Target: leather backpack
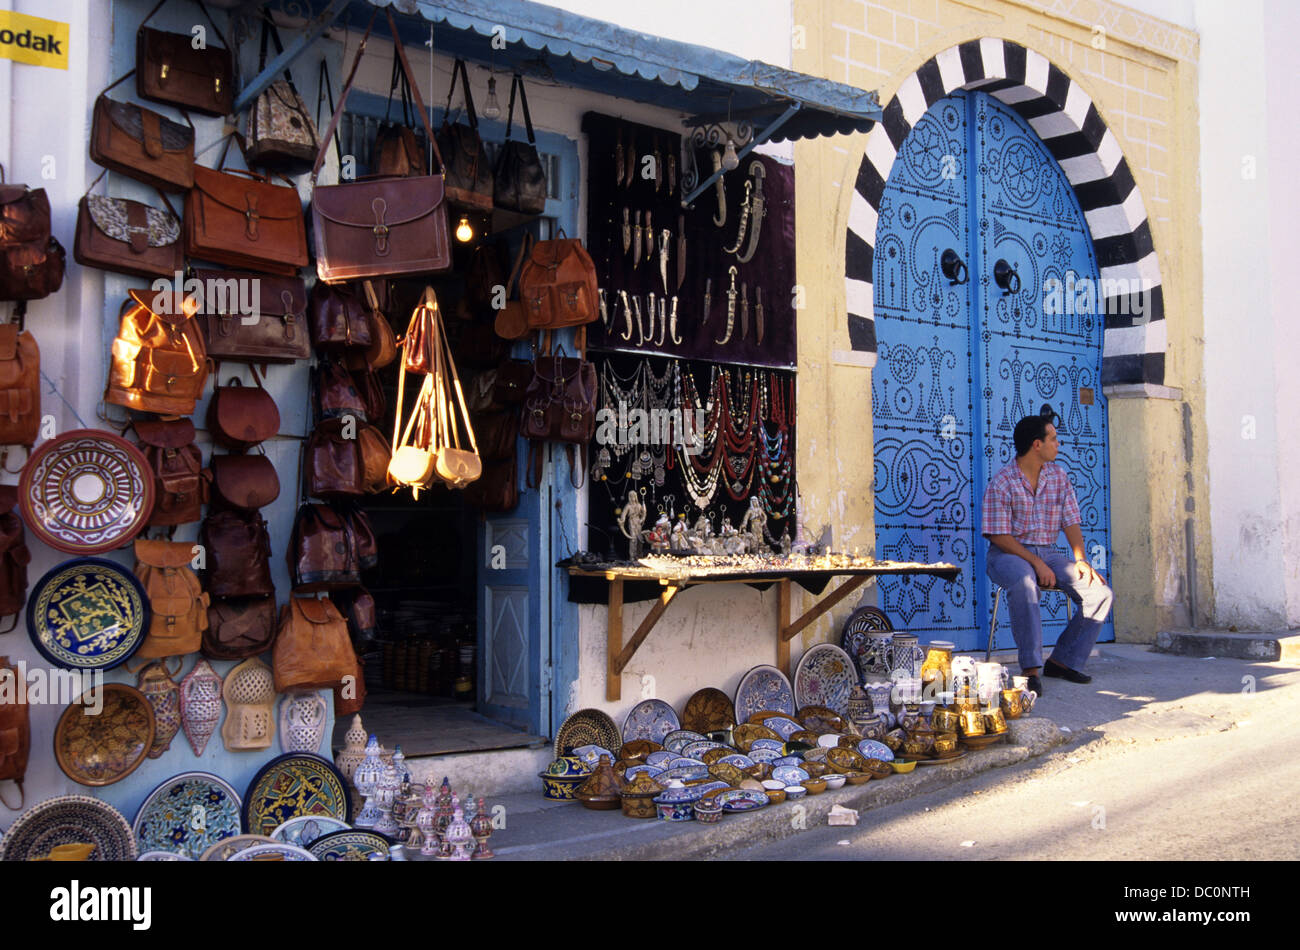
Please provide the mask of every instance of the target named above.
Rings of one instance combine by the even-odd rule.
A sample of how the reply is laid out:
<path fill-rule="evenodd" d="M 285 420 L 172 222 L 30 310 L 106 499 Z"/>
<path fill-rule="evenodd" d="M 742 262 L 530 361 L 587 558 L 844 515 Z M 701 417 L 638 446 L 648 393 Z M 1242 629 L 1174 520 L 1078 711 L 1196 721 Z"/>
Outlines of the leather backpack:
<path fill-rule="evenodd" d="M 536 148 L 535 137 L 522 76 L 516 72 L 512 78 L 506 135 L 506 140 L 499 150 L 494 177 L 494 204 L 497 209 L 516 211 L 523 214 L 536 215 L 544 213 L 547 194 L 547 182 L 545 172 Z M 511 141 L 516 91 L 520 98 L 527 134 L 527 142 Z"/>
<path fill-rule="evenodd" d="M 280 494 L 280 481 L 274 466 L 269 458 L 260 454 L 243 455 L 213 455 L 211 461 L 214 501 L 224 507 L 248 510 L 256 510 L 272 504 Z"/>
<path fill-rule="evenodd" d="M 286 554 L 291 581 L 295 590 L 317 591 L 356 586 L 361 582 L 361 567 L 357 552 L 356 538 L 343 515 L 332 507 L 320 504 L 305 504 L 299 508 Z"/>
<path fill-rule="evenodd" d="M 133 70 L 107 87 L 95 101 L 89 150 L 92 161 L 106 168 L 164 191 L 185 191 L 192 187 L 195 156 L 195 130 L 192 124 L 177 123 L 159 113 L 134 103 L 122 103 L 109 98 L 107 92 L 134 74 Z"/>
<path fill-rule="evenodd" d="M 355 421 L 347 425 L 342 419 L 326 419 L 318 423 L 308 438 L 305 448 L 304 463 L 307 474 L 307 495 L 325 499 L 337 499 L 360 496 L 366 492 L 364 465 Z M 345 424 L 353 431 L 345 432 Z"/>
<path fill-rule="evenodd" d="M 494 512 L 504 512 L 513 510 L 519 504 L 518 475 L 518 458 L 513 454 L 505 459 L 485 463 L 482 476 L 464 490 L 465 504 L 483 511 Z"/>
<path fill-rule="evenodd" d="M 308 296 L 305 284 L 301 279 L 271 276 L 249 272 L 195 269 L 194 276 L 204 287 L 203 299 L 197 315 L 207 346 L 209 355 L 215 359 L 256 364 L 289 363 L 310 358 L 311 351 L 307 319 Z M 246 303 L 255 303 L 258 308 L 256 319 L 242 309 Z M 246 295 L 243 288 L 249 288 L 252 292 Z"/>
<path fill-rule="evenodd" d="M 360 652 L 367 644 L 379 638 L 378 612 L 373 596 L 363 586 L 352 591 L 331 595 L 333 599 L 347 618 L 353 644 Z"/>
<path fill-rule="evenodd" d="M 239 378 L 235 378 L 225 385 L 219 385 L 220 364 L 217 362 L 213 373 L 214 393 L 209 402 L 207 416 L 208 429 L 215 442 L 236 452 L 243 452 L 274 436 L 279 431 L 280 417 L 275 401 L 262 385 L 261 379 L 255 366 L 250 367 L 256 386 L 244 386 Z"/>
<path fill-rule="evenodd" d="M 155 486 L 153 511 L 148 525 L 168 527 L 202 520 L 201 506 L 208 501 L 211 472 L 203 467 L 201 451 L 195 444 L 195 428 L 189 418 L 170 421 L 140 419 L 133 422 L 141 450 L 154 476 Z"/>
<path fill-rule="evenodd" d="M 211 514 L 204 520 L 200 532 L 200 543 L 204 546 L 206 563 L 206 588 L 211 596 L 223 598 L 273 596 L 274 589 L 269 562 L 271 547 L 265 521 L 258 513 L 238 510 L 223 510 Z"/>
<path fill-rule="evenodd" d="M 563 238 L 537 242 L 524 264 L 519 278 L 520 294 L 530 329 L 554 329 L 588 324 L 598 319 L 599 313 L 596 272 L 592 259 L 579 240 Z"/>
<path fill-rule="evenodd" d="M 150 602 L 150 625 L 146 636 L 134 656 L 150 659 L 182 655 L 199 651 L 203 632 L 208 626 L 209 595 L 203 591 L 199 579 L 190 566 L 194 553 L 192 543 L 155 540 L 138 540 L 133 544 L 136 558 L 135 573 L 145 590 Z"/>
<path fill-rule="evenodd" d="M 16 627 L 25 604 L 28 585 L 27 568 L 32 556 L 26 544 L 24 524 L 15 510 L 18 506 L 17 486 L 0 486 L 0 617 L 11 618 L 0 633 L 8 633 Z M 4 754 L 0 748 L 0 758 Z"/>
<path fill-rule="evenodd" d="M 41 413 L 40 386 L 40 354 L 34 336 L 15 324 L 0 325 L 0 445 L 22 444 L 29 447 L 33 445 L 39 432 Z"/>
<path fill-rule="evenodd" d="M 19 670 L 11 664 L 7 656 L 0 656 L 0 683 L 4 684 L 0 692 L 0 782 L 14 781 L 19 790 L 19 803 L 16 808 L 0 797 L 0 802 L 12 811 L 19 811 L 24 805 L 23 783 L 29 756 L 31 742 L 29 709 L 25 699 L 26 691 L 19 686 Z"/>
<path fill-rule="evenodd" d="M 476 210 L 491 211 L 493 207 L 493 176 L 485 148 L 480 135 L 465 60 L 457 59 L 454 63 L 443 124 L 438 134 L 439 147 L 446 160 L 446 179 L 445 190 L 448 198 L 453 204 Z M 458 76 L 461 80 L 468 124 L 450 124 L 445 117 L 451 116 L 451 107 Z"/>
<path fill-rule="evenodd" d="M 278 631 L 272 653 L 275 691 L 330 688 L 342 682 L 345 676 L 356 676 L 357 659 L 348 635 L 347 622 L 329 598 L 299 597 L 295 593 L 281 609 Z"/>
<path fill-rule="evenodd" d="M 541 441 L 551 440 L 582 444 L 589 443 L 594 434 L 598 383 L 594 365 L 585 359 L 564 357 L 558 349 L 554 356 L 539 356 L 534 365 L 533 377 L 525 392 L 522 421 L 523 435 L 529 439 Z"/>
<path fill-rule="evenodd" d="M 150 290 L 129 290 L 130 297 L 123 305 L 119 332 L 112 345 L 110 374 L 104 399 L 109 403 L 163 415 L 191 415 L 209 374 L 205 344 L 193 318 L 196 308 L 195 300 L 168 293 L 156 293 Z"/>
<path fill-rule="evenodd" d="M 63 247 L 52 237 L 50 206 L 45 189 L 29 189 L 23 184 L 6 184 L 4 167 L 0 164 L 0 300 L 23 301 L 42 298 L 57 291 L 62 284 L 66 255 Z"/>
<path fill-rule="evenodd" d="M 232 113 L 234 68 L 229 46 L 201 0 L 197 1 L 222 46 L 209 43 L 199 50 L 193 46 L 194 37 L 190 33 L 176 34 L 157 30 L 143 26 L 167 0 L 160 0 L 143 20 L 137 32 L 136 57 L 137 93 L 141 98 L 219 117 Z"/>
<path fill-rule="evenodd" d="M 211 659 L 228 660 L 239 660 L 262 653 L 271 646 L 275 638 L 277 625 L 275 597 L 258 597 L 214 601 L 208 608 L 208 626 L 203 634 L 201 647 L 203 655 Z"/>
<path fill-rule="evenodd" d="M 379 559 L 377 539 L 369 518 L 362 509 L 352 506 L 343 511 L 348 528 L 352 535 L 358 562 L 362 570 L 367 570 L 377 565 Z"/>

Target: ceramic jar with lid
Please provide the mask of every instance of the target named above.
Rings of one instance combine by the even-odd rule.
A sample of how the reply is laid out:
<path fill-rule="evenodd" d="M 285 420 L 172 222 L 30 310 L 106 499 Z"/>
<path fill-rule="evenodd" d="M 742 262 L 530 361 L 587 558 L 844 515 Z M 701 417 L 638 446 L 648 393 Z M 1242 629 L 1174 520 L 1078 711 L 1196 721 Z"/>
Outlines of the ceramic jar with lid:
<path fill-rule="evenodd" d="M 380 757 L 380 746 L 376 735 L 370 735 L 366 747 L 366 757 L 357 767 L 354 773 L 354 785 L 365 801 L 363 809 L 354 821 L 354 827 L 364 829 L 373 829 L 382 816 L 374 798 L 379 782 L 383 776 L 385 767 Z"/>
<path fill-rule="evenodd" d="M 577 788 L 576 797 L 586 807 L 598 810 L 612 810 L 620 807 L 621 793 L 626 784 L 622 776 L 615 771 L 611 759 L 607 756 L 601 755 L 597 766 L 585 782 Z"/>
<path fill-rule="evenodd" d="M 664 791 L 654 798 L 659 819 L 667 821 L 680 821 L 695 820 L 694 804 L 702 796 L 696 789 L 685 786 L 680 780 L 674 779 Z"/>
<path fill-rule="evenodd" d="M 921 674 L 924 695 L 929 699 L 934 699 L 939 692 L 947 690 L 952 682 L 952 661 L 955 642 L 936 640 L 930 643 L 922 666 Z"/>
<path fill-rule="evenodd" d="M 621 793 L 623 813 L 626 817 L 652 819 L 656 817 L 655 797 L 664 791 L 664 787 L 654 780 L 647 772 L 641 771 L 625 786 Z"/>

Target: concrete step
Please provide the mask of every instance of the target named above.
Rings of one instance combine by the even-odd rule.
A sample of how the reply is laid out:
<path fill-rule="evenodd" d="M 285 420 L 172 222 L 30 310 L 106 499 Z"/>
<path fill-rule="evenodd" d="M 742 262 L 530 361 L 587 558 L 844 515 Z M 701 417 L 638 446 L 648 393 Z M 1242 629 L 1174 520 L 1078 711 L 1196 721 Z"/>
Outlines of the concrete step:
<path fill-rule="evenodd" d="M 1250 660 L 1260 662 L 1280 662 L 1300 666 L 1300 630 L 1289 630 L 1270 632 L 1237 632 L 1215 629 L 1161 631 L 1157 633 L 1154 651 L 1192 657 L 1224 657 Z"/>

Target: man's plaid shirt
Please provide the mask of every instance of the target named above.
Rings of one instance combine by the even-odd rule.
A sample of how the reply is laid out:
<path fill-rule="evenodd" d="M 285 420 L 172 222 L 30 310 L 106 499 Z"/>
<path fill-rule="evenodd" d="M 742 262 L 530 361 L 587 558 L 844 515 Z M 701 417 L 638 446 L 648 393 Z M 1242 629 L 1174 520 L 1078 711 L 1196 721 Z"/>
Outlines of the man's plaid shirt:
<path fill-rule="evenodd" d="M 1082 523 L 1076 496 L 1065 470 L 1054 463 L 1045 463 L 1040 472 L 1037 494 L 1032 493 L 1027 479 L 1013 459 L 995 475 L 985 492 L 983 501 L 982 534 L 987 537 L 993 535 L 1011 535 L 1022 544 L 1043 546 L 1055 544 L 1060 531 L 1067 526 Z"/>

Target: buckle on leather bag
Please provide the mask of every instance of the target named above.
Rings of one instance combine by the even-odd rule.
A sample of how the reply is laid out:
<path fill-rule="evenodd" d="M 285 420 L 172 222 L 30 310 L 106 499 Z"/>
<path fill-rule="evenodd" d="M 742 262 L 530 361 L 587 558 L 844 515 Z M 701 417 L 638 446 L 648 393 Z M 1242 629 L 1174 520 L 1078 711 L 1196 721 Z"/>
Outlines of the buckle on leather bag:
<path fill-rule="evenodd" d="M 251 240 L 258 240 L 258 225 L 260 218 L 255 201 L 251 195 L 246 197 L 250 205 L 243 212 L 246 222 L 246 236 Z"/>
<path fill-rule="evenodd" d="M 376 254 L 380 256 L 386 256 L 390 250 L 388 241 L 389 227 L 384 223 L 386 212 L 386 200 L 377 197 L 372 200 L 372 210 L 375 216 L 375 225 L 372 230 L 376 240 Z"/>

